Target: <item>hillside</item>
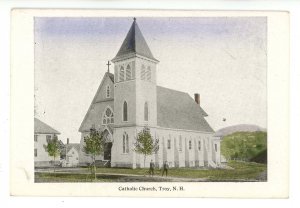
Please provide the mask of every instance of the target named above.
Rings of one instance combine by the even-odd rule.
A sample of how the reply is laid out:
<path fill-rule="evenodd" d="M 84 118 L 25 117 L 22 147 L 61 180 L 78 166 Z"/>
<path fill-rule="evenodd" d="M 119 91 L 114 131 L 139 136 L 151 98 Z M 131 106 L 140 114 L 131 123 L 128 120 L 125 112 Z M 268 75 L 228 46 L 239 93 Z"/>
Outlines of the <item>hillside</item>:
<path fill-rule="evenodd" d="M 223 137 L 221 143 L 221 154 L 228 160 L 240 160 L 247 161 L 254 160 L 252 161 L 263 163 L 267 161 L 266 155 L 267 149 L 267 133 L 265 132 L 260 131 L 250 132 L 241 132 L 239 131 L 232 134 Z"/>
<path fill-rule="evenodd" d="M 216 131 L 215 136 L 223 137 L 234 133 L 237 132 L 257 132 L 259 131 L 264 132 L 268 131 L 266 129 L 256 125 L 246 124 L 241 124 L 239 125 L 234 125 L 223 128 Z"/>

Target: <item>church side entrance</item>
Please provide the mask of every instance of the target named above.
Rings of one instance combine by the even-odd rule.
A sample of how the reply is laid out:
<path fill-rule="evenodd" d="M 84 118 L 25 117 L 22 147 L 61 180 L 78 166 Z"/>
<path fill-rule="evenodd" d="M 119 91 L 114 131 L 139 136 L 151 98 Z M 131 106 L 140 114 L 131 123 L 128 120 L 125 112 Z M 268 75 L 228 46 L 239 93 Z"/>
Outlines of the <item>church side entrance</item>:
<path fill-rule="evenodd" d="M 112 142 L 108 142 L 104 144 L 104 160 L 109 160 L 110 161 L 111 160 L 111 156 Z"/>

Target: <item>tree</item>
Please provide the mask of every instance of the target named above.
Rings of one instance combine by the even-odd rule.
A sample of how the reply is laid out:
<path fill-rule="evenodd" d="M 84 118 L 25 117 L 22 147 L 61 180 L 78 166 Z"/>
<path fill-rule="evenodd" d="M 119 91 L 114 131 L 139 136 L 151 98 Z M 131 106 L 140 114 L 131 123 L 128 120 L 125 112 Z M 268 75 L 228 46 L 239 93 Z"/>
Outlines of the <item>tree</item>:
<path fill-rule="evenodd" d="M 47 140 L 47 145 L 43 145 L 45 149 L 45 150 L 51 158 L 52 157 L 53 157 L 53 161 L 54 171 L 55 173 L 55 165 L 56 157 L 60 156 L 60 148 L 59 141 L 56 135 L 54 135 L 52 139 Z"/>
<path fill-rule="evenodd" d="M 221 151 L 222 155 L 224 155 L 227 160 L 235 159 L 247 161 L 259 154 L 263 150 L 267 149 L 267 133 L 265 132 L 236 132 L 223 138 L 221 144 Z"/>
<path fill-rule="evenodd" d="M 104 143 L 105 143 L 104 139 L 103 132 L 100 132 L 93 128 L 91 128 L 90 131 L 89 136 L 84 137 L 84 142 L 83 151 L 91 156 L 94 172 L 94 176 L 96 181 L 96 156 L 103 154 L 104 150 Z"/>
<path fill-rule="evenodd" d="M 66 145 L 60 140 L 57 142 L 59 143 L 60 155 L 60 159 L 66 159 Z"/>
<path fill-rule="evenodd" d="M 134 151 L 140 154 L 143 154 L 144 156 L 144 167 L 145 167 L 146 156 L 153 154 L 153 153 L 158 151 L 159 147 L 159 140 L 157 139 L 153 139 L 153 138 L 150 133 L 150 131 L 147 127 L 143 127 L 145 128 L 140 132 L 139 132 L 135 143 L 134 144 Z"/>

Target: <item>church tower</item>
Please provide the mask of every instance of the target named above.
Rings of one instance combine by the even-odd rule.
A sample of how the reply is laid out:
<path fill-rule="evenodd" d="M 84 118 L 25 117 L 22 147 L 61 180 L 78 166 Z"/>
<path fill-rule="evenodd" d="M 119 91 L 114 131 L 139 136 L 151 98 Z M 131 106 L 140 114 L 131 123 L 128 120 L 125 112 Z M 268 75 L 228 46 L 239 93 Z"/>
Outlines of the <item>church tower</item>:
<path fill-rule="evenodd" d="M 126 166 L 135 168 L 136 160 L 135 162 L 136 157 L 132 147 L 138 132 L 145 126 L 149 127 L 150 129 L 157 126 L 157 97 L 156 74 L 156 66 L 158 62 L 153 56 L 138 26 L 135 17 L 132 25 L 116 56 L 111 60 L 114 64 L 114 137 L 114 143 L 112 151 L 112 157 L 111 166 Z"/>
<path fill-rule="evenodd" d="M 132 25 L 116 56 L 111 60 L 114 64 L 115 84 L 114 106 L 115 108 L 115 126 L 130 126 L 134 125 L 139 126 L 157 126 L 157 115 L 156 74 L 156 66 L 158 62 L 153 56 L 138 26 L 135 17 Z"/>

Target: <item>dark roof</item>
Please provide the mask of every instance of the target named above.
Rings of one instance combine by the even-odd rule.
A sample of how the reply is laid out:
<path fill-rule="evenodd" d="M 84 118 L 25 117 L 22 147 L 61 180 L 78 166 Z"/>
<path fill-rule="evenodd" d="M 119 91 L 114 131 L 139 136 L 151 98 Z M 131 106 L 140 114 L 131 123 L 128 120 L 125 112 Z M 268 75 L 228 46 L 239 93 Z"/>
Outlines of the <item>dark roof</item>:
<path fill-rule="evenodd" d="M 70 144 L 66 144 L 66 152 L 70 151 L 72 148 L 73 146 L 78 152 L 79 154 L 80 148 L 80 144 L 78 143 L 68 143 Z"/>
<path fill-rule="evenodd" d="M 203 116 L 208 116 L 204 111 L 187 93 L 173 90 L 163 87 L 157 86 L 157 122 L 158 126 L 168 128 L 180 129 L 201 131 L 206 132 L 215 132 L 213 130 Z"/>
<path fill-rule="evenodd" d="M 36 118 L 34 118 L 34 133 L 39 134 L 60 134 L 60 132 L 59 132 L 45 123 Z"/>
<path fill-rule="evenodd" d="M 132 24 L 130 29 L 117 54 L 113 60 L 124 56 L 130 54 L 137 54 L 157 61 L 153 56 L 141 32 L 136 22 L 136 20 L 134 20 L 134 21 Z"/>

